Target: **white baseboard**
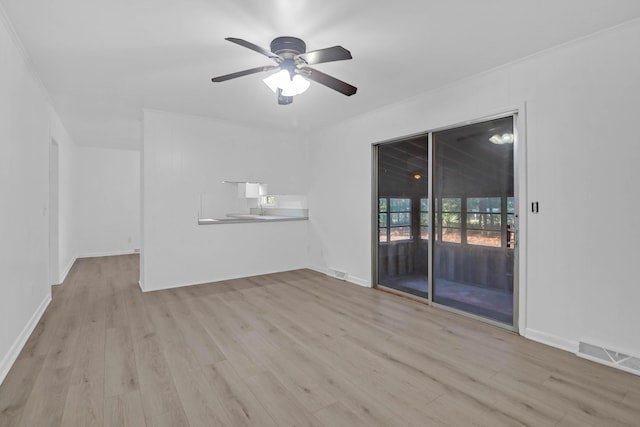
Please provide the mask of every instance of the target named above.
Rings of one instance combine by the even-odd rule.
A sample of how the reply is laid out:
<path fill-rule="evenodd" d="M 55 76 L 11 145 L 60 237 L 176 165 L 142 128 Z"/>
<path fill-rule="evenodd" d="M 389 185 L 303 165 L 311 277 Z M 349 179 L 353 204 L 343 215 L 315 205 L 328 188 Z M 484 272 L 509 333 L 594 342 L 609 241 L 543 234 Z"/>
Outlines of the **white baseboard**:
<path fill-rule="evenodd" d="M 89 253 L 78 255 L 72 258 L 61 275 L 59 283 L 55 284 L 56 286 L 62 284 L 66 279 L 68 275 L 76 260 L 82 258 L 88 258 L 108 256 L 126 255 L 131 254 L 140 253 L 135 249 L 132 250 L 103 252 Z"/>
<path fill-rule="evenodd" d="M 9 350 L 0 363 L 0 385 L 3 382 L 20 353 L 27 341 L 29 337 L 35 328 L 47 307 L 51 301 L 51 296 L 49 293 L 45 298 L 29 320 L 22 331 L 18 336 Z"/>
<path fill-rule="evenodd" d="M 160 287 L 149 289 L 144 288 L 141 281 L 138 282 L 140 288 L 143 293 L 173 289 L 191 286 L 202 285 L 202 284 L 219 282 L 220 281 L 237 279 L 243 277 L 234 277 L 232 278 L 220 279 L 216 279 L 208 281 L 203 282 L 185 283 L 168 285 L 164 285 Z M 264 273 L 267 274 L 269 273 Z"/>
<path fill-rule="evenodd" d="M 367 280 L 349 275 L 348 274 L 345 280 L 351 283 L 364 287 L 371 288 L 371 283 Z M 307 268 L 322 274 L 324 274 L 330 277 L 335 277 L 330 273 L 329 269 L 315 265 L 308 265 Z"/>
<path fill-rule="evenodd" d="M 573 353 L 577 353 L 579 348 L 579 343 L 576 341 L 574 341 L 543 332 L 527 328 L 524 335 L 528 339 L 548 345 L 557 348 Z"/>
<path fill-rule="evenodd" d="M 56 285 L 61 285 L 66 279 L 71 269 L 77 258 L 75 257 L 73 257 L 68 264 L 61 275 L 59 283 Z"/>
<path fill-rule="evenodd" d="M 348 276 L 347 281 L 354 284 L 364 287 L 370 288 L 372 287 L 370 281 L 360 278 L 352 276 Z"/>
<path fill-rule="evenodd" d="M 216 278 L 212 278 L 209 280 L 205 280 L 194 282 L 189 282 L 176 284 L 164 285 L 147 289 L 143 285 L 141 281 L 138 282 L 142 292 L 149 292 L 165 290 L 179 288 L 184 287 L 201 285 L 205 284 L 218 282 L 238 279 L 249 278 L 258 275 L 265 275 L 284 272 L 285 271 L 293 271 L 291 270 L 278 270 L 274 271 L 270 271 L 259 273 L 252 274 L 248 276 L 246 275 L 238 275 L 228 276 Z"/>
<path fill-rule="evenodd" d="M 311 270 L 322 274 L 326 274 L 326 269 L 323 268 L 315 265 L 308 265 L 307 268 Z"/>
<path fill-rule="evenodd" d="M 182 288 L 186 286 L 192 286 L 206 284 L 204 283 L 221 282 L 227 280 L 241 279 L 254 276 L 254 273 L 250 276 L 244 276 L 222 277 L 216 278 L 203 282 L 185 283 L 181 283 L 173 285 L 166 285 L 151 289 L 146 289 L 146 287 L 142 285 L 142 281 L 138 280 L 138 285 L 143 293 L 144 292 L 163 291 L 169 289 Z M 347 281 L 357 285 L 369 288 L 370 286 L 368 281 L 355 277 L 348 277 Z M 275 271 L 268 271 L 261 273 L 256 273 L 255 275 L 271 274 L 280 273 L 287 271 L 294 271 L 292 270 L 279 270 Z M 326 271 L 323 270 L 316 267 L 300 267 L 303 268 L 307 268 L 310 270 L 316 271 L 319 273 L 326 274 Z"/>
<path fill-rule="evenodd" d="M 128 249 L 130 250 L 113 251 L 86 253 L 78 255 L 77 258 L 91 258 L 96 257 L 113 256 L 124 255 L 135 254 L 140 253 L 135 249 Z"/>

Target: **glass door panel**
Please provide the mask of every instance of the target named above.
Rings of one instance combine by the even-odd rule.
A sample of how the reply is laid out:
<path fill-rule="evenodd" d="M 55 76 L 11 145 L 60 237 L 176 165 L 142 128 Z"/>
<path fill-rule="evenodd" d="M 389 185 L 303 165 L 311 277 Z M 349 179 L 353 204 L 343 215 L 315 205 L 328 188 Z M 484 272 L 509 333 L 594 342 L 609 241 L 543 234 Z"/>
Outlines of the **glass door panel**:
<path fill-rule="evenodd" d="M 434 200 L 433 285 L 432 300 L 437 303 L 509 325 L 513 325 L 514 287 L 514 247 L 515 213 L 514 190 L 514 119 L 507 117 L 433 133 L 434 173 L 433 196 Z"/>
<path fill-rule="evenodd" d="M 378 203 L 378 258 L 377 262 L 378 284 L 426 298 L 428 297 L 428 243 L 429 231 L 428 172 L 428 138 L 426 135 L 401 141 L 379 145 L 377 149 Z"/>

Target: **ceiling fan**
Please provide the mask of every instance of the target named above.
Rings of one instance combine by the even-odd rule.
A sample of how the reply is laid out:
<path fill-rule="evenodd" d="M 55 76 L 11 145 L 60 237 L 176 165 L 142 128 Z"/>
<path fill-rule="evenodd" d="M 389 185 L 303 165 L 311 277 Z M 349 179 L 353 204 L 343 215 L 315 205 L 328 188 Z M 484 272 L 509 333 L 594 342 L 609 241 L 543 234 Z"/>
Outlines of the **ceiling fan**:
<path fill-rule="evenodd" d="M 351 53 L 341 46 L 335 46 L 306 53 L 306 45 L 304 41 L 295 37 L 276 37 L 270 44 L 270 51 L 245 40 L 237 38 L 226 38 L 224 39 L 255 51 L 275 61 L 277 65 L 257 67 L 213 78 L 211 82 L 221 82 L 240 77 L 266 71 L 281 70 L 263 80 L 278 96 L 278 104 L 283 105 L 291 104 L 294 96 L 305 91 L 309 85 L 308 79 L 328 87 L 347 96 L 356 94 L 357 88 L 336 78 L 321 72 L 308 66 L 315 64 L 352 59 Z"/>

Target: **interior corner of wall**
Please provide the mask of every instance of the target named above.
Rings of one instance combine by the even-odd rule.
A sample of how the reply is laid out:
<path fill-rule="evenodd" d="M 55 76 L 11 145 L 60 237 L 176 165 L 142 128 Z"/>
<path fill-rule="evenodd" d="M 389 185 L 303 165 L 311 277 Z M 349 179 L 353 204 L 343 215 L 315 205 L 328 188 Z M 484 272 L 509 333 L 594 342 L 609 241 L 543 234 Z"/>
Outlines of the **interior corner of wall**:
<path fill-rule="evenodd" d="M 326 268 L 316 264 L 310 264 L 306 267 L 309 269 L 315 271 L 319 273 L 325 274 L 327 273 L 327 269 Z"/>
<path fill-rule="evenodd" d="M 372 288 L 372 285 L 370 280 L 352 276 L 349 276 L 347 279 L 348 282 L 364 287 Z"/>
<path fill-rule="evenodd" d="M 76 256 L 72 256 L 69 261 L 60 275 L 58 284 L 63 284 L 66 279 L 77 258 Z"/>

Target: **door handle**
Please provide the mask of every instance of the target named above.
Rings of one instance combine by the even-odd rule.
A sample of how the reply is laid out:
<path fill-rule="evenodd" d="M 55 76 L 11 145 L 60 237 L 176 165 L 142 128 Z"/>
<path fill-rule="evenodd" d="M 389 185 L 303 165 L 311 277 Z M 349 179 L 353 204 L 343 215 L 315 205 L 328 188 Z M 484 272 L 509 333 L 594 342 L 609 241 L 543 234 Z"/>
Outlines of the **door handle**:
<path fill-rule="evenodd" d="M 507 228 L 507 236 L 506 247 L 509 248 L 515 248 L 516 244 L 516 231 L 514 226 L 508 225 Z"/>

